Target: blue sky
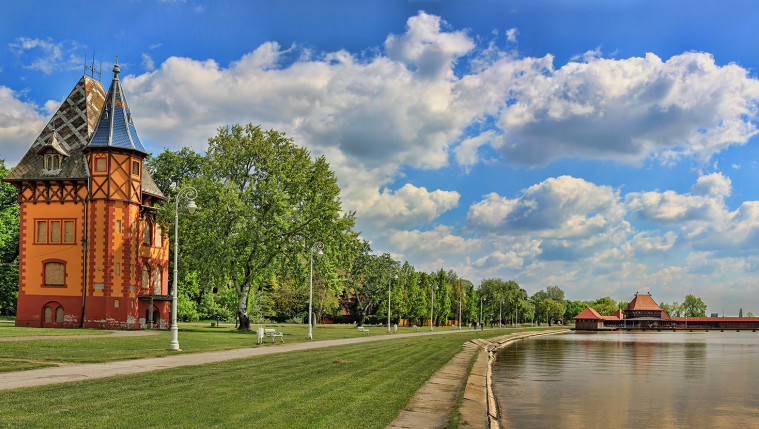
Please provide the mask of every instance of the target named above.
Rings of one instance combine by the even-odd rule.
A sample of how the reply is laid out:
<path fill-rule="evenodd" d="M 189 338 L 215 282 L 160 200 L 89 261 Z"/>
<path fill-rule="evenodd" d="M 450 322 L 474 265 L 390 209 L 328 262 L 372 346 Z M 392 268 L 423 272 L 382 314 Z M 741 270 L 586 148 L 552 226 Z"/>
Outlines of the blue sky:
<path fill-rule="evenodd" d="M 736 314 L 739 308 L 759 314 L 759 192 L 755 186 L 758 170 L 759 44 L 756 2 L 510 1 L 439 2 L 435 1 L 141 1 L 110 2 L 0 2 L 0 156 L 14 166 L 81 75 L 84 53 L 102 63 L 104 86 L 108 85 L 115 56 L 140 138 L 153 153 L 188 145 L 201 152 L 219 125 L 252 122 L 283 130 L 314 153 L 327 155 L 343 187 L 344 208 L 358 212 L 360 229 L 377 252 L 387 251 L 425 271 L 447 266 L 477 284 L 483 278 L 515 279 L 531 293 L 557 283 L 571 299 L 630 299 L 635 292 L 651 292 L 658 302 L 681 301 L 687 292 L 703 297 L 711 312 Z"/>

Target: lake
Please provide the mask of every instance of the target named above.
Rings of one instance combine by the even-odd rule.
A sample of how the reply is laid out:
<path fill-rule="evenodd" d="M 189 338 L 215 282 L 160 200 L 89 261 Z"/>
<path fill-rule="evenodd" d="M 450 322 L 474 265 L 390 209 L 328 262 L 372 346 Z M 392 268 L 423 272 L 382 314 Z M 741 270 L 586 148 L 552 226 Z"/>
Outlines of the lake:
<path fill-rule="evenodd" d="M 759 333 L 749 331 L 729 332 L 710 331 L 706 332 L 643 332 L 573 333 L 545 336 L 516 342 L 500 351 L 493 366 L 493 390 L 500 407 L 502 424 L 512 428 L 635 427 L 759 427 Z"/>

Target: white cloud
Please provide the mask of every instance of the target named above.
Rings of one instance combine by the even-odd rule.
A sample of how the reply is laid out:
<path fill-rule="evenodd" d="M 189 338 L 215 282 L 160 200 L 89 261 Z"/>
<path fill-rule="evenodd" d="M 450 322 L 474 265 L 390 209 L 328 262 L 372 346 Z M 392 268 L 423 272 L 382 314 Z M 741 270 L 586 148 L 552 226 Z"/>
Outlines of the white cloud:
<path fill-rule="evenodd" d="M 562 157 L 613 159 L 630 162 L 638 161 L 653 153 L 661 153 L 666 159 L 692 155 L 705 159 L 733 144 L 745 144 L 757 131 L 755 122 L 759 97 L 759 82 L 749 77 L 747 70 L 733 64 L 718 67 L 710 54 L 690 52 L 675 56 L 664 62 L 652 53 L 645 57 L 616 60 L 586 56 L 585 62 L 571 62 L 554 71 L 533 78 L 529 87 L 517 91 L 513 96 L 513 103 L 503 108 L 499 125 L 506 132 L 499 148 L 509 161 L 527 164 L 543 164 Z"/>
<path fill-rule="evenodd" d="M 409 183 L 394 192 L 386 188 L 381 192 L 371 195 L 367 195 L 362 199 L 352 201 L 361 219 L 372 221 L 376 227 L 392 226 L 394 228 L 407 228 L 417 225 L 430 223 L 444 212 L 457 206 L 460 196 L 458 192 L 438 190 L 430 192 L 424 187 L 417 187 Z"/>
<path fill-rule="evenodd" d="M 155 69 L 155 65 L 153 60 L 148 54 L 144 53 L 142 55 L 142 65 L 145 70 L 149 72 L 154 70 Z"/>
<path fill-rule="evenodd" d="M 516 28 L 511 28 L 506 31 L 507 40 L 510 42 L 515 43 L 517 42 L 517 37 L 519 34 L 519 30 Z"/>
<path fill-rule="evenodd" d="M 492 130 L 489 130 L 474 137 L 465 139 L 456 147 L 453 150 L 455 156 L 456 162 L 466 169 L 468 171 L 470 167 L 477 163 L 479 159 L 477 152 L 480 147 L 487 144 L 492 144 L 496 137 L 496 132 Z"/>
<path fill-rule="evenodd" d="M 19 99 L 18 94 L 6 87 L 0 85 L 0 154 L 5 160 L 7 166 L 15 165 L 29 148 L 45 124 L 45 117 L 41 115 L 39 106 Z"/>
<path fill-rule="evenodd" d="M 407 32 L 400 36 L 390 34 L 385 41 L 385 49 L 389 59 L 400 61 L 416 70 L 423 78 L 438 79 L 444 77 L 453 78 L 451 68 L 456 59 L 464 55 L 474 48 L 474 43 L 463 31 L 441 32 L 441 24 L 445 24 L 440 17 L 421 12 L 407 20 Z"/>
<path fill-rule="evenodd" d="M 471 253 L 479 249 L 481 244 L 479 240 L 466 238 L 453 234 L 450 226 L 440 225 L 431 230 L 425 231 L 414 230 L 394 231 L 389 238 L 390 243 L 399 251 L 404 253 L 408 257 L 419 257 L 425 259 L 436 258 L 442 255 L 457 254 L 466 254 Z"/>
<path fill-rule="evenodd" d="M 708 196 L 680 194 L 670 190 L 662 192 L 655 191 L 630 193 L 626 195 L 627 207 L 641 219 L 655 222 L 662 225 L 673 226 L 682 225 L 687 222 L 706 221 L 712 221 L 723 217 L 726 212 L 722 200 Z"/>
<path fill-rule="evenodd" d="M 726 197 L 730 196 L 732 189 L 730 178 L 725 176 L 722 173 L 716 172 L 708 175 L 701 176 L 697 179 L 697 183 L 692 186 L 691 190 L 694 194 L 703 195 L 710 195 Z"/>
<path fill-rule="evenodd" d="M 557 178 L 551 178 L 523 190 L 517 198 L 509 199 L 493 193 L 489 194 L 486 199 L 472 205 L 469 211 L 467 221 L 469 226 L 485 233 L 491 232 L 506 235 L 531 234 L 535 236 L 561 239 L 586 237 L 607 231 L 619 224 L 625 213 L 618 191 L 606 186 L 599 186 L 581 179 L 568 176 L 561 176 Z"/>
<path fill-rule="evenodd" d="M 19 59 L 25 68 L 41 71 L 46 74 L 50 74 L 56 71 L 68 70 L 72 70 L 83 67 L 83 61 L 81 56 L 76 54 L 84 49 L 84 46 L 73 41 L 67 40 L 59 42 L 54 42 L 51 38 L 43 39 L 34 39 L 26 37 L 19 37 L 14 42 L 8 43 L 11 50 Z"/>

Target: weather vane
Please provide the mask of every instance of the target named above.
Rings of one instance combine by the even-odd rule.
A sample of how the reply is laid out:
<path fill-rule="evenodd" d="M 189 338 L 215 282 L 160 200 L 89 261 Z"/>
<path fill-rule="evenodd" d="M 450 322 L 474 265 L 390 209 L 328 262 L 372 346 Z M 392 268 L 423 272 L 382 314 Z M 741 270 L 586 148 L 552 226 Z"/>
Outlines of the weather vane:
<path fill-rule="evenodd" d="M 84 65 L 84 74 L 86 77 L 88 70 L 90 73 L 90 77 L 94 79 L 94 74 L 98 74 L 98 76 L 97 80 L 99 81 L 101 80 L 102 62 L 101 62 L 98 70 L 96 71 L 94 67 L 94 61 L 95 51 L 93 51 L 93 54 L 91 64 L 88 65 L 87 58 L 85 52 Z"/>

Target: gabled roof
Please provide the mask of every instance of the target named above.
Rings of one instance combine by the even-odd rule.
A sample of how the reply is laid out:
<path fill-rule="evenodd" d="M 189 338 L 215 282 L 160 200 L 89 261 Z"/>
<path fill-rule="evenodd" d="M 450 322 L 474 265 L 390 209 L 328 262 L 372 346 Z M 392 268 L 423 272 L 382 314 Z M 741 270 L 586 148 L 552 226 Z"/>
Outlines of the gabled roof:
<path fill-rule="evenodd" d="M 654 301 L 649 294 L 636 294 L 635 298 L 626 306 L 625 311 L 653 310 L 660 311 L 662 310 Z"/>
<path fill-rule="evenodd" d="M 96 146 L 116 147 L 134 150 L 146 154 L 145 148 L 143 146 L 137 135 L 128 104 L 119 79 L 117 75 L 121 72 L 117 63 L 113 69 L 114 77 L 112 81 L 106 97 L 105 103 L 99 117 L 98 125 L 92 138 L 89 143 L 89 146 Z"/>
<path fill-rule="evenodd" d="M 70 155 L 66 149 L 62 147 L 57 136 L 57 131 L 56 133 L 55 129 L 51 135 L 49 143 L 41 147 L 37 150 L 37 154 L 42 154 L 45 150 L 51 149 L 62 155 L 66 156 Z"/>
<path fill-rule="evenodd" d="M 4 180 L 12 181 L 17 180 L 50 179 L 51 175 L 43 174 L 45 158 L 36 154 L 46 146 L 54 144 L 69 155 L 61 163 L 61 170 L 53 176 L 57 179 L 80 179 L 90 177 L 85 157 L 82 152 L 93 133 L 105 98 L 105 91 L 99 82 L 84 75 L 78 82 L 42 131 L 22 159 L 9 173 Z"/>
<path fill-rule="evenodd" d="M 574 317 L 574 319 L 603 319 L 603 315 L 602 317 L 594 308 L 588 307 L 586 309 L 581 312 L 581 313 Z"/>
<path fill-rule="evenodd" d="M 620 319 L 624 318 L 624 315 L 622 309 L 618 309 L 612 313 L 611 316 L 613 316 L 618 319 Z"/>

